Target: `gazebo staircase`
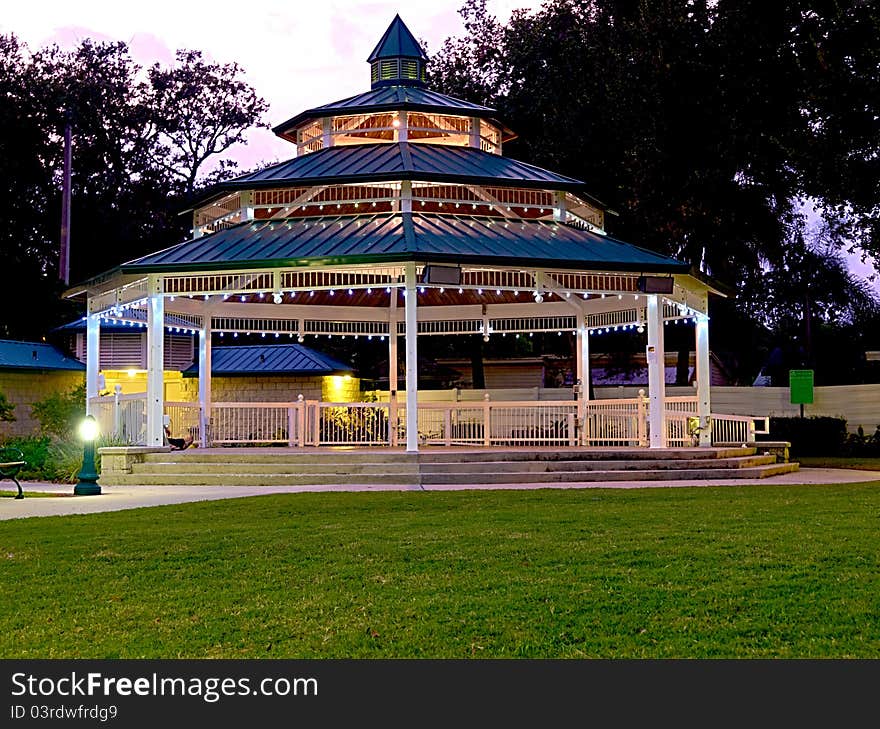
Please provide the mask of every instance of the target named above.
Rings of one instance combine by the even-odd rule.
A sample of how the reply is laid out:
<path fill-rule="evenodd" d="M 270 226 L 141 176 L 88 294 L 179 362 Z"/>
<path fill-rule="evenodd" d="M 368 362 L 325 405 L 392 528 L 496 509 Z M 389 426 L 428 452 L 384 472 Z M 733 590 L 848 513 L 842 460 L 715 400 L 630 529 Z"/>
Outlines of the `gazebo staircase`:
<path fill-rule="evenodd" d="M 582 483 L 607 482 L 743 479 L 766 478 L 798 470 L 798 463 L 778 463 L 775 454 L 759 454 L 754 446 L 650 450 L 599 448 L 584 449 L 426 450 L 416 453 L 375 449 L 305 451 L 283 448 L 229 448 L 145 453 L 140 462 L 132 463 L 131 472 L 102 474 L 101 484 L 107 486 L 205 485 L 250 486 L 345 486 L 394 485 L 420 487 Z"/>

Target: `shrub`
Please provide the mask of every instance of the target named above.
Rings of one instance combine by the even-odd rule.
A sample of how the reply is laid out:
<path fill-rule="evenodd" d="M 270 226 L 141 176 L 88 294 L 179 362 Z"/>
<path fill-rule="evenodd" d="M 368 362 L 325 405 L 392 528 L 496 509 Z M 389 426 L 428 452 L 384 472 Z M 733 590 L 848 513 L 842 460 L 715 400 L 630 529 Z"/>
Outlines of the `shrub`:
<path fill-rule="evenodd" d="M 41 435 L 53 436 L 60 439 L 71 438 L 75 437 L 77 424 L 85 415 L 86 392 L 84 383 L 75 387 L 66 393 L 53 393 L 40 401 L 34 402 L 31 406 L 32 414 L 40 423 Z"/>
<path fill-rule="evenodd" d="M 764 440 L 781 440 L 791 442 L 791 457 L 808 456 L 838 456 L 844 454 L 847 439 L 846 420 L 841 418 L 818 416 L 803 417 L 770 417 L 770 435 L 758 437 Z"/>
<path fill-rule="evenodd" d="M 15 404 L 9 402 L 5 394 L 0 391 L 0 422 L 12 422 L 16 420 L 16 417 L 14 413 Z"/>
<path fill-rule="evenodd" d="M 855 434 L 848 434 L 844 447 L 843 455 L 854 457 L 880 457 L 880 425 L 878 425 L 874 433 L 870 436 L 866 436 L 861 425 Z"/>
<path fill-rule="evenodd" d="M 83 445 L 80 440 L 71 438 L 61 439 L 53 439 L 46 436 L 12 438 L 4 444 L 20 448 L 27 464 L 20 472 L 19 477 L 24 480 L 33 480 L 57 483 L 74 483 L 82 466 L 83 456 Z M 100 473 L 100 455 L 97 450 L 102 447 L 126 445 L 126 443 L 108 436 L 100 438 L 95 445 L 96 470 Z"/>

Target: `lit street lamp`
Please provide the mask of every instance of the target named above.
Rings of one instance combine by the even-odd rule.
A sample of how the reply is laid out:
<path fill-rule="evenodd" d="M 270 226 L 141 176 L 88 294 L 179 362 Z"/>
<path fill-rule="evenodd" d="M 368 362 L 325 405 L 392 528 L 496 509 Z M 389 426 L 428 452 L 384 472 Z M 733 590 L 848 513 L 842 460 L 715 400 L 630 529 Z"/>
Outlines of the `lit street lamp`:
<path fill-rule="evenodd" d="M 79 434 L 84 444 L 84 450 L 82 467 L 78 475 L 78 481 L 74 488 L 74 495 L 99 495 L 103 492 L 97 482 L 98 478 L 95 462 L 95 447 L 94 443 L 99 431 L 97 422 L 92 415 L 87 415 L 79 427 Z"/>

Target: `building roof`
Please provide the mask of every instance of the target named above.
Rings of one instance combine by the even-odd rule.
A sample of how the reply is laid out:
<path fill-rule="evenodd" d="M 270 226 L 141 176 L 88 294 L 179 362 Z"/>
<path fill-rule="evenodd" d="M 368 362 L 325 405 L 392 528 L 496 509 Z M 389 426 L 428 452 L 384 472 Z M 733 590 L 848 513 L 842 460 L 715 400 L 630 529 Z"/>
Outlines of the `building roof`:
<path fill-rule="evenodd" d="M 403 22 L 397 13 L 378 43 L 367 59 L 368 63 L 383 58 L 395 58 L 399 57 L 416 58 L 424 60 L 429 60 L 418 42 Z"/>
<path fill-rule="evenodd" d="M 350 182 L 411 180 L 451 182 L 579 191 L 585 186 L 582 181 L 552 172 L 533 165 L 468 147 L 401 142 L 397 143 L 361 144 L 326 148 L 310 154 L 288 160 L 219 184 L 214 190 L 246 188 L 273 187 L 282 184 L 310 185 L 339 184 Z"/>
<path fill-rule="evenodd" d="M 304 111 L 273 128 L 275 134 L 295 142 L 295 137 L 287 136 L 292 129 L 301 125 L 308 120 L 337 115 L 375 113 L 385 111 L 422 111 L 428 113 L 436 113 L 469 116 L 490 119 L 503 127 L 495 118 L 497 114 L 495 109 L 446 95 L 423 87 L 404 85 L 392 85 L 376 88 L 366 92 Z M 515 138 L 515 134 L 504 127 L 504 142 Z"/>
<path fill-rule="evenodd" d="M 85 365 L 49 343 L 8 340 L 0 340 L 0 370 L 60 370 L 85 371 Z"/>
<path fill-rule="evenodd" d="M 332 358 L 327 355 L 299 344 L 275 344 L 271 345 L 213 346 L 211 352 L 211 371 L 213 376 L 280 375 L 323 375 L 352 373 L 352 367 Z M 183 377 L 198 377 L 197 363 L 182 372 Z"/>
<path fill-rule="evenodd" d="M 522 265 L 609 271 L 658 272 L 688 272 L 688 264 L 607 236 L 592 233 L 572 225 L 537 221 L 509 221 L 481 216 L 464 216 L 417 213 L 385 213 L 373 215 L 336 216 L 282 221 L 245 222 L 121 265 L 121 273 L 209 270 L 242 267 L 393 262 L 411 260 L 427 262 L 479 263 L 501 265 Z"/>

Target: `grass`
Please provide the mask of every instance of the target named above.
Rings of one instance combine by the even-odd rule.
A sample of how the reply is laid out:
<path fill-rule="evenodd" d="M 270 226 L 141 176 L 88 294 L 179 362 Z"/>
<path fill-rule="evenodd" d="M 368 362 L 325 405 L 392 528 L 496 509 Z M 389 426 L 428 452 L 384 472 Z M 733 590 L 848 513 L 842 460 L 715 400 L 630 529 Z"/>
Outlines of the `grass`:
<path fill-rule="evenodd" d="M 661 489 L 355 493 L 274 495 L 87 515 L 0 521 L 0 658 L 351 657 L 615 657 L 619 658 L 726 657 L 880 657 L 880 482 L 821 486 L 765 486 Z"/>
<path fill-rule="evenodd" d="M 880 471 L 880 458 L 873 457 L 849 457 L 816 456 L 812 457 L 800 457 L 795 459 L 804 467 L 825 468 L 838 468 Z"/>
<path fill-rule="evenodd" d="M 73 494 L 47 492 L 31 491 L 26 490 L 23 485 L 23 493 L 26 498 L 51 498 L 71 496 Z M 0 498 L 17 496 L 17 490 L 10 491 L 4 490 L 0 490 Z"/>

